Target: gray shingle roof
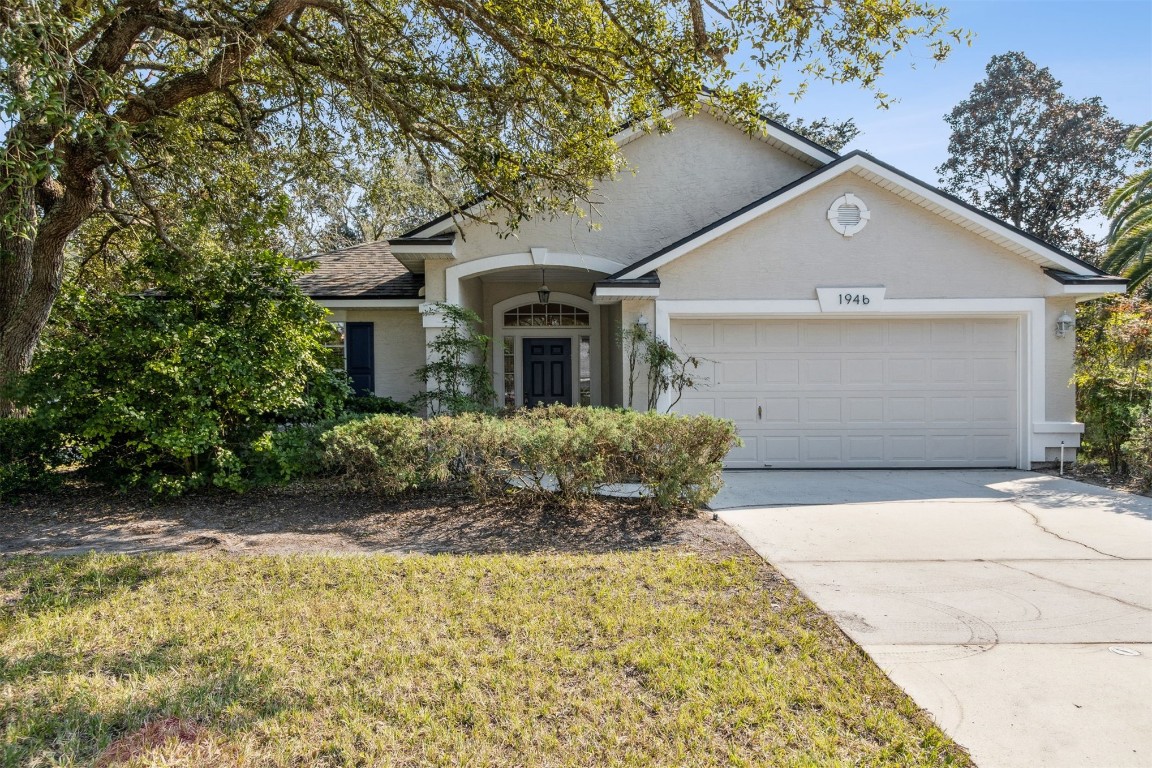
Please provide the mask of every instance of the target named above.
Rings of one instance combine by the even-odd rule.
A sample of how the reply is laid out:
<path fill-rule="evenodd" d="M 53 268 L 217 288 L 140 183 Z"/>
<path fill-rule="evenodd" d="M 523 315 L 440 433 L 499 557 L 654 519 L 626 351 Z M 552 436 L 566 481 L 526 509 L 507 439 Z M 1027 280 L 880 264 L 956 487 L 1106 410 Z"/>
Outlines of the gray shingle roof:
<path fill-rule="evenodd" d="M 387 241 L 374 241 L 307 257 L 300 261 L 317 264 L 313 271 L 298 278 L 296 282 L 306 294 L 314 298 L 419 298 L 419 290 L 424 284 L 423 275 L 413 274 L 392 255 Z"/>

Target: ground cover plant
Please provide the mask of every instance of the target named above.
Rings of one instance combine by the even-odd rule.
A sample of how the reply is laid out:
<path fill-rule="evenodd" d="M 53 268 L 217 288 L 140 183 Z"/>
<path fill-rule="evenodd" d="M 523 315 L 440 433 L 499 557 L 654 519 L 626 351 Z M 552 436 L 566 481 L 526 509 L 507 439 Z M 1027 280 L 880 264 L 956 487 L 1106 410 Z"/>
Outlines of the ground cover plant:
<path fill-rule="evenodd" d="M 966 757 L 818 611 L 762 562 L 750 556 L 667 549 L 596 554 L 503 554 L 484 556 L 251 557 L 184 555 L 11 558 L 0 561 L 0 761 L 4 765 L 112 766 L 593 765 L 970 765 Z"/>

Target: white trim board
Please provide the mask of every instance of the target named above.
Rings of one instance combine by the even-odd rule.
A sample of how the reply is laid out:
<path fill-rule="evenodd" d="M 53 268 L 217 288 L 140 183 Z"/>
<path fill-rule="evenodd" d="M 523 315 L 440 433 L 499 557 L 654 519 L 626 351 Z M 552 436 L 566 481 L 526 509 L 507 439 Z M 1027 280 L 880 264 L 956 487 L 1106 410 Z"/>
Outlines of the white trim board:
<path fill-rule="evenodd" d="M 806 180 L 719 225 L 701 233 L 654 259 L 637 263 L 634 267 L 617 275 L 617 279 L 636 279 L 671 262 L 847 173 L 854 173 L 862 178 L 946 218 L 954 223 L 1042 266 L 1063 270 L 1079 275 L 1097 275 L 1088 268 L 1062 255 L 1056 250 L 1042 246 L 1026 236 L 997 221 L 975 215 L 966 208 L 926 185 L 915 184 L 863 154 L 847 157 L 833 168 L 816 171 Z"/>
<path fill-rule="evenodd" d="M 490 256 L 452 265 L 445 270 L 445 303 L 460 304 L 460 281 L 465 278 L 511 268 L 522 267 L 561 266 L 583 269 L 603 275 L 610 274 L 624 266 L 619 262 L 595 256 L 538 249 L 533 249 L 536 253 L 535 257 L 531 251 Z M 540 262 L 536 259 L 541 257 L 541 250 L 545 255 L 545 261 Z"/>

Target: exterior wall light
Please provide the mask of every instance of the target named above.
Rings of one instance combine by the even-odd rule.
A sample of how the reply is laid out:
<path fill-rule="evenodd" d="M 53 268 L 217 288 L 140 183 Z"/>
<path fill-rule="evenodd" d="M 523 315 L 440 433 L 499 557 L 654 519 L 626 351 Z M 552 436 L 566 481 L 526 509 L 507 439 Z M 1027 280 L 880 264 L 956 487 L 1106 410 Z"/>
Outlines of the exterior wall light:
<path fill-rule="evenodd" d="M 648 321 L 646 317 L 642 313 L 635 322 L 636 327 L 641 331 L 646 331 L 648 326 Z"/>
<path fill-rule="evenodd" d="M 551 291 L 545 283 L 544 275 L 544 271 L 542 268 L 542 283 L 537 292 L 538 299 L 540 304 L 547 304 L 549 301 Z"/>
<path fill-rule="evenodd" d="M 1057 318 L 1055 325 L 1055 335 L 1059 338 L 1064 338 L 1074 327 L 1074 319 L 1069 313 L 1065 311 Z"/>

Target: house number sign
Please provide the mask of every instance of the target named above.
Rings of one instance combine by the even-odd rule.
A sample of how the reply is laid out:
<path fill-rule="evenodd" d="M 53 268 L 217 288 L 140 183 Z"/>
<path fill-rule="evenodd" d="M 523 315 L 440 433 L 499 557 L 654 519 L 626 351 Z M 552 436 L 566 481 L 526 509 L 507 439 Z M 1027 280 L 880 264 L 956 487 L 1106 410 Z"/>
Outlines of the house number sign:
<path fill-rule="evenodd" d="M 883 305 L 886 290 L 885 286 L 868 286 L 854 287 L 817 287 L 817 292 L 822 312 L 848 312 L 852 313 L 878 311 Z"/>

